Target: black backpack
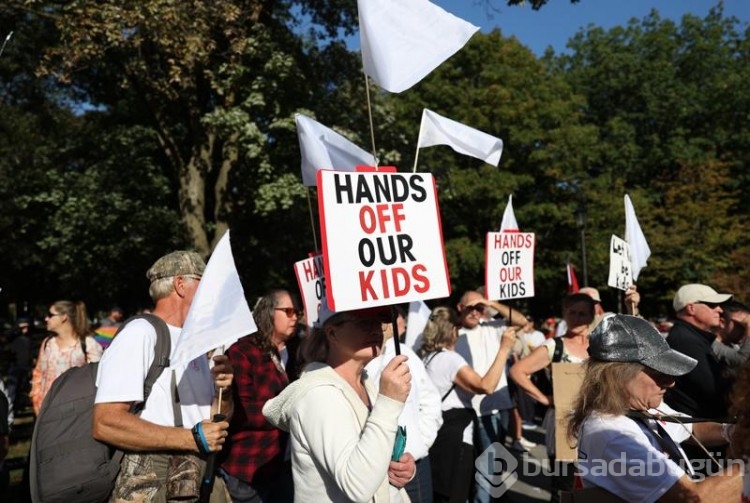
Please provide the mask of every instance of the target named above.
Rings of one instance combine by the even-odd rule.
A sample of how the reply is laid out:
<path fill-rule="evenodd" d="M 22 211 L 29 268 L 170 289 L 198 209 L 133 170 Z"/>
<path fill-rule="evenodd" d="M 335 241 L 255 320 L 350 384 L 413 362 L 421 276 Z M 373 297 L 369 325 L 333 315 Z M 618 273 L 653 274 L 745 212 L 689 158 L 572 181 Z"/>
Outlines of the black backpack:
<path fill-rule="evenodd" d="M 119 471 L 123 453 L 93 438 L 93 410 L 96 393 L 96 380 L 98 363 L 91 363 L 69 369 L 54 381 L 42 404 L 33 432 L 30 454 L 30 489 L 33 503 L 62 503 L 66 502 L 97 503 L 107 500 L 113 488 Z M 130 317 L 118 330 L 116 335 L 130 322 L 136 319 L 144 319 L 153 325 L 156 331 L 155 357 L 149 369 L 144 384 L 144 405 L 155 382 L 169 364 L 171 345 L 169 330 L 165 322 L 151 313 Z"/>

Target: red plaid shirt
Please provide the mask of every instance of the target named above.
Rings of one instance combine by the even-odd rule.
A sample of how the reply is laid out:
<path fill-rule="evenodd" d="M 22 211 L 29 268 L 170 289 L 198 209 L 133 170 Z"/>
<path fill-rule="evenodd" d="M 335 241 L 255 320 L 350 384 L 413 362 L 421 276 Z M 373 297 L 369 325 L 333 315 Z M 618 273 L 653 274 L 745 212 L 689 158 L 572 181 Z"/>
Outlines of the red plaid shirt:
<path fill-rule="evenodd" d="M 274 427 L 266 421 L 262 413 L 263 405 L 270 399 L 278 395 L 287 385 L 289 381 L 287 375 L 272 359 L 268 352 L 264 353 L 252 343 L 250 337 L 244 337 L 229 348 L 227 354 L 234 369 L 234 380 L 232 390 L 234 402 L 234 411 L 229 430 L 229 436 L 222 452 L 222 468 L 232 476 L 252 485 L 256 476 L 260 480 L 277 475 L 283 464 L 288 438 L 288 434 Z"/>

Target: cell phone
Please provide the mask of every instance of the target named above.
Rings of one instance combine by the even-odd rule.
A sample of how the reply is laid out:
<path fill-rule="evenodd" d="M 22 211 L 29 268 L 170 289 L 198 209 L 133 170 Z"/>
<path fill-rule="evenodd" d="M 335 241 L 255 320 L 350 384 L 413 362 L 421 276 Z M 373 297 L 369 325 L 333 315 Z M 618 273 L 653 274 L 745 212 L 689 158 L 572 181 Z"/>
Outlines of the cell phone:
<path fill-rule="evenodd" d="M 406 435 L 407 435 L 405 426 L 400 426 L 399 424 L 397 432 L 391 457 L 392 461 L 398 461 L 403 454 L 404 454 L 406 442 Z"/>

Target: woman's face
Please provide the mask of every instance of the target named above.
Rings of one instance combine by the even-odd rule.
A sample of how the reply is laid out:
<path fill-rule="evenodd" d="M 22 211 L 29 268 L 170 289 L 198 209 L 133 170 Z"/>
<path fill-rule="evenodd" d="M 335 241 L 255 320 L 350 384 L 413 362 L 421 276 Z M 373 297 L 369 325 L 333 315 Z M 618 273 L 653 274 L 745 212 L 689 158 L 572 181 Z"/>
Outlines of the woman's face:
<path fill-rule="evenodd" d="M 591 304 L 584 301 L 572 303 L 564 312 L 563 315 L 567 325 L 567 333 L 573 335 L 580 335 L 588 331 L 588 327 L 593 320 L 593 310 Z"/>
<path fill-rule="evenodd" d="M 46 327 L 48 331 L 56 333 L 59 329 L 62 324 L 67 320 L 67 315 L 60 313 L 58 309 L 54 305 L 49 308 L 47 316 L 45 317 Z"/>
<path fill-rule="evenodd" d="M 675 382 L 675 378 L 645 367 L 625 386 L 630 398 L 629 403 L 631 408 L 635 410 L 646 410 L 659 407 L 663 399 L 664 394 L 667 389 L 673 386 Z"/>
<path fill-rule="evenodd" d="M 274 307 L 273 329 L 275 338 L 284 342 L 290 339 L 294 334 L 296 330 L 298 321 L 298 313 L 288 293 L 283 293 L 278 296 L 275 309 Z"/>
<path fill-rule="evenodd" d="M 383 329 L 384 325 L 381 320 L 374 318 L 363 318 L 345 316 L 341 321 L 337 321 L 330 331 L 329 341 L 331 350 L 338 352 L 343 358 L 367 362 L 379 355 L 382 349 L 383 341 Z"/>

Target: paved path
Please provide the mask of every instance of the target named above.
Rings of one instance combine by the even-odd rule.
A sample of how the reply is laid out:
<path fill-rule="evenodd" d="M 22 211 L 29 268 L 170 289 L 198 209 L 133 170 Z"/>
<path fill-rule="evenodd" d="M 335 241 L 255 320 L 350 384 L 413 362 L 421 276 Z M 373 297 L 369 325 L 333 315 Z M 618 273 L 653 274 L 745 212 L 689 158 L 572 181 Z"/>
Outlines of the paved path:
<path fill-rule="evenodd" d="M 522 454 L 515 451 L 510 451 L 519 462 L 519 467 L 517 471 L 519 478 L 509 490 L 509 503 L 530 503 L 549 502 L 550 494 L 550 483 L 549 478 L 543 474 L 541 468 L 543 462 L 547 466 L 546 449 L 544 445 L 544 430 L 538 427 L 534 430 L 524 430 L 523 435 L 526 439 L 537 444 L 529 453 Z M 522 469 L 523 465 L 529 468 L 526 470 Z"/>

